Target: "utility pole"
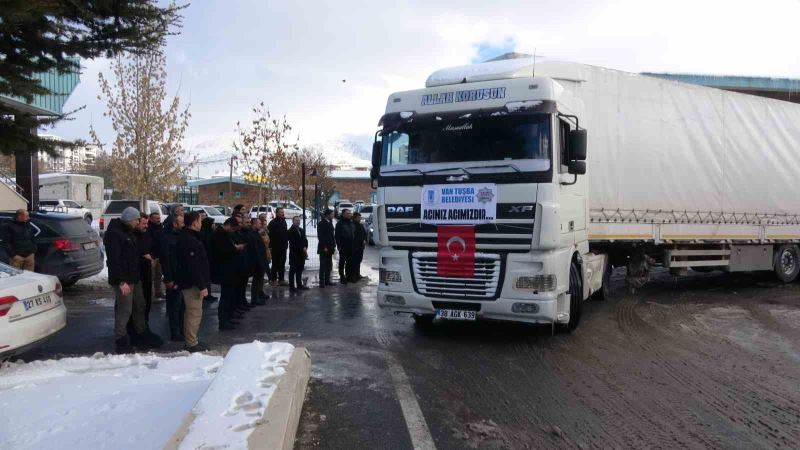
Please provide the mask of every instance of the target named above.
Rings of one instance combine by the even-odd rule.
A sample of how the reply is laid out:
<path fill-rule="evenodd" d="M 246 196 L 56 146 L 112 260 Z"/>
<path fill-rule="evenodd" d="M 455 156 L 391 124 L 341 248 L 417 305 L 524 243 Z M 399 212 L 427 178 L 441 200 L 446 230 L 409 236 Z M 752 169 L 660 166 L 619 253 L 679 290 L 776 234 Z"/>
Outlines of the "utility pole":
<path fill-rule="evenodd" d="M 303 223 L 303 228 L 305 231 L 306 225 L 306 185 L 305 187 L 306 181 L 306 165 L 304 161 L 301 165 L 302 174 L 301 179 L 302 187 L 301 185 L 302 193 L 302 201 Z"/>
<path fill-rule="evenodd" d="M 229 162 L 230 170 L 228 188 L 228 199 L 227 203 L 232 206 L 232 178 L 234 163 L 235 158 L 236 160 L 236 155 L 232 155 Z"/>

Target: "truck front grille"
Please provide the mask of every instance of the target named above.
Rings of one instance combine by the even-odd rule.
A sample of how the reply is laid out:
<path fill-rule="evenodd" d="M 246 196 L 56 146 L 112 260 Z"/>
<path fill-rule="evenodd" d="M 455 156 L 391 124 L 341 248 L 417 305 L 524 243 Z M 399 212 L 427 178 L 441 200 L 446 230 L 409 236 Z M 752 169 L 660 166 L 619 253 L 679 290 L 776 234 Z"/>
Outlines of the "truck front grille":
<path fill-rule="evenodd" d="M 470 278 L 454 277 L 442 277 L 437 274 L 437 252 L 426 252 L 416 251 L 411 254 L 412 269 L 415 289 L 419 294 L 431 297 L 475 299 L 482 300 L 495 300 L 501 290 L 502 270 L 502 259 L 500 254 L 478 253 L 475 256 L 474 277 Z"/>

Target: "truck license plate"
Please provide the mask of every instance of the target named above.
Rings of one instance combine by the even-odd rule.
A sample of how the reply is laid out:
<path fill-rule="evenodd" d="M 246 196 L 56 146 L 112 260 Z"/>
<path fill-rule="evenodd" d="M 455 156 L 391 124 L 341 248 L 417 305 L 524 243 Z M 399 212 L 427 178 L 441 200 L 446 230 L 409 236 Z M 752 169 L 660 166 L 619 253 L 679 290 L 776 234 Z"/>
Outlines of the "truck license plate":
<path fill-rule="evenodd" d="M 436 317 L 442 319 L 449 320 L 476 321 L 476 312 L 474 311 L 457 310 L 447 309 L 436 309 Z"/>

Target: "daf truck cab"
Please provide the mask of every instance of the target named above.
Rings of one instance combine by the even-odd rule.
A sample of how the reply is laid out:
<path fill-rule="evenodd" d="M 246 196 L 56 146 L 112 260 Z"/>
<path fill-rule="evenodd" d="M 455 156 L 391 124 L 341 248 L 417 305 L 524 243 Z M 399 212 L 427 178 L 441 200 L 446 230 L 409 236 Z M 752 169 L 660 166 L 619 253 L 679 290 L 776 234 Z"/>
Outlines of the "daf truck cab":
<path fill-rule="evenodd" d="M 529 64 L 511 60 L 439 71 L 428 77 L 426 88 L 391 94 L 373 146 L 371 175 L 378 188 L 377 227 L 373 235 L 380 248 L 378 304 L 395 312 L 410 314 L 420 323 L 429 323 L 435 318 L 462 320 L 488 319 L 551 324 L 561 331 L 571 331 L 579 324 L 582 301 L 601 288 L 606 256 L 590 254 L 587 230 L 588 213 L 586 183 L 587 134 L 577 112 L 559 103 L 563 89 L 557 80 L 532 74 Z"/>

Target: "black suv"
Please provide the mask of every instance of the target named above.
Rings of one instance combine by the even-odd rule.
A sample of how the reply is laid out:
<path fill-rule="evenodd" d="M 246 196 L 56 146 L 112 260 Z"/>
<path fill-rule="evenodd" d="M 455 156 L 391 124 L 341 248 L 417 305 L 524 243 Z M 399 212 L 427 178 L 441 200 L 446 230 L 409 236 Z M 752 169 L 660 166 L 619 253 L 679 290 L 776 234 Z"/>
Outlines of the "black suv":
<path fill-rule="evenodd" d="M 101 252 L 99 235 L 82 218 L 59 213 L 51 213 L 39 211 L 30 213 L 30 221 L 35 228 L 38 248 L 35 255 L 36 265 L 35 272 L 51 275 L 58 277 L 63 286 L 71 286 L 79 280 L 92 276 L 102 271 L 104 258 Z M 0 212 L 0 261 L 7 262 L 8 258 L 5 245 L 6 227 L 14 218 L 15 212 Z"/>

